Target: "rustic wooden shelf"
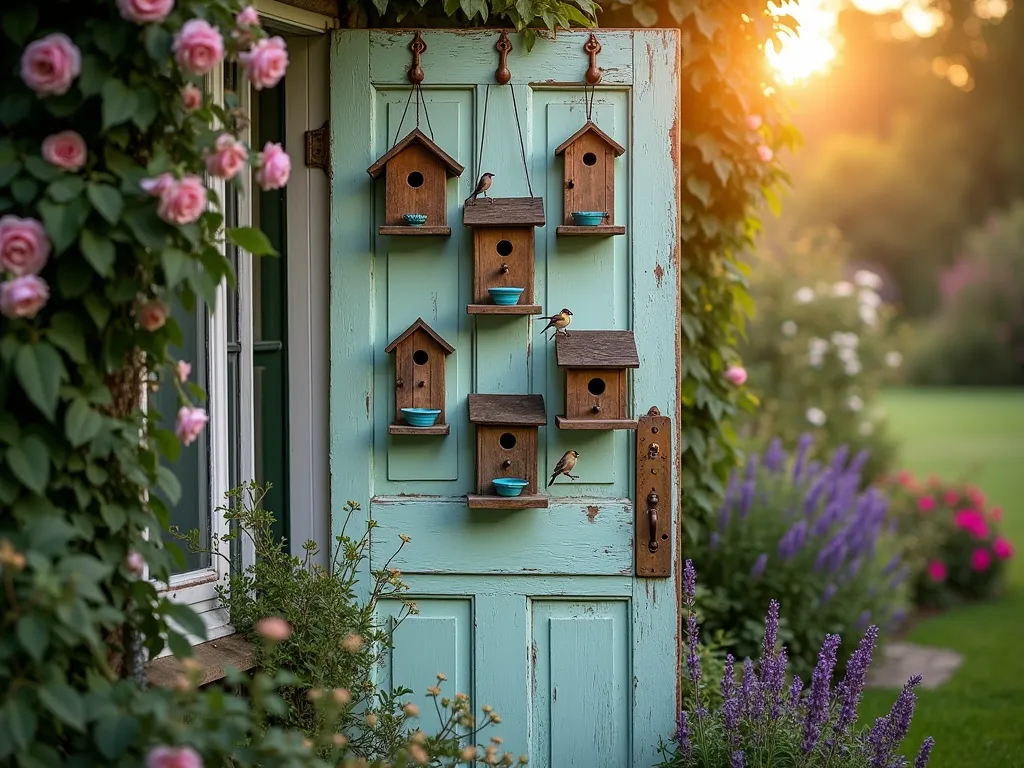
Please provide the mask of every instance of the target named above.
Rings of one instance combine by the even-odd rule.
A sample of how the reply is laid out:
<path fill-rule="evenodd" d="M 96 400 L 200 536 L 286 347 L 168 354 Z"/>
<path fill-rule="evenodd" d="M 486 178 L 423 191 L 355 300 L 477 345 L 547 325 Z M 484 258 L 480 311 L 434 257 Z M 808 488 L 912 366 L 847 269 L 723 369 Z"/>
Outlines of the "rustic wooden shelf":
<path fill-rule="evenodd" d="M 392 435 L 446 435 L 450 434 L 450 425 L 446 424 L 436 424 L 430 427 L 417 427 L 402 423 L 395 423 L 388 426 L 388 433 Z"/>
<path fill-rule="evenodd" d="M 561 416 L 556 416 L 556 424 L 559 429 L 568 430 L 613 430 L 620 429 L 635 430 L 639 424 L 636 419 L 572 419 Z"/>
<path fill-rule="evenodd" d="M 615 225 L 581 226 L 569 225 L 561 225 L 556 228 L 556 236 L 562 236 L 585 237 L 587 236 L 596 237 L 607 237 L 625 234 L 625 226 Z"/>
<path fill-rule="evenodd" d="M 451 236 L 451 228 L 447 226 L 403 226 L 386 225 L 379 227 L 379 235 L 402 236 Z"/>
<path fill-rule="evenodd" d="M 536 508 L 548 508 L 548 496 L 542 493 L 524 494 L 514 497 L 506 497 L 494 495 L 468 494 L 466 498 L 468 507 L 474 509 L 513 509 Z"/>
<path fill-rule="evenodd" d="M 533 304 L 500 305 L 490 304 L 469 304 L 467 307 L 467 313 L 473 315 L 481 314 L 504 315 L 539 315 L 542 311 L 542 306 Z"/>

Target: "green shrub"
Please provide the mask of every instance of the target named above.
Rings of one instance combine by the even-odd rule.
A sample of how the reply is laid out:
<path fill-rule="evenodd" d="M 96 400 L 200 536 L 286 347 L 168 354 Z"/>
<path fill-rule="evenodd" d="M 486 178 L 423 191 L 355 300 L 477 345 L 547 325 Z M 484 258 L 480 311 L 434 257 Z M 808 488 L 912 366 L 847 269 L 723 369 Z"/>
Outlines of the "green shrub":
<path fill-rule="evenodd" d="M 846 444 L 854 453 L 865 448 L 872 455 L 863 473 L 868 480 L 891 468 L 895 455 L 895 444 L 887 434 L 885 421 L 876 399 L 880 386 L 891 380 L 902 359 L 892 326 L 893 311 L 879 298 L 880 279 L 875 274 L 859 270 L 850 281 L 842 279 L 846 247 L 834 232 L 823 231 L 799 239 L 788 249 L 759 260 L 752 270 L 751 291 L 758 312 L 740 349 L 749 374 L 747 385 L 761 402 L 751 416 L 738 418 L 740 433 L 757 449 L 763 449 L 774 436 L 791 445 L 809 429 L 825 452 Z"/>
<path fill-rule="evenodd" d="M 848 462 L 849 451 L 842 446 L 824 467 L 809 457 L 810 437 L 804 436 L 791 463 L 776 440 L 762 457 L 752 456 L 744 472 L 734 474 L 716 529 L 703 541 L 689 549 L 695 564 L 700 568 L 707 593 L 701 604 L 705 628 L 727 632 L 727 646 L 738 657 L 755 654 L 760 639 L 760 614 L 768 599 L 778 599 L 786 609 L 786 619 L 779 632 L 789 648 L 793 669 L 805 676 L 813 665 L 815 653 L 826 634 L 860 631 L 871 621 L 885 627 L 902 607 L 905 574 L 890 564 L 897 545 L 885 531 L 886 507 L 884 498 L 873 488 L 860 492 L 860 472 L 868 457 L 862 452 Z"/>

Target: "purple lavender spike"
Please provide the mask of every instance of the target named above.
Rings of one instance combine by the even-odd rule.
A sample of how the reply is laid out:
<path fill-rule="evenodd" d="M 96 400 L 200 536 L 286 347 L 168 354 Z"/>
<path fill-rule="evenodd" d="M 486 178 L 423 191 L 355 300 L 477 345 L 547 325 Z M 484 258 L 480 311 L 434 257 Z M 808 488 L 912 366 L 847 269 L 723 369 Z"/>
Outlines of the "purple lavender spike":
<path fill-rule="evenodd" d="M 777 473 L 783 469 L 786 459 L 786 455 L 783 449 L 781 440 L 776 436 L 770 443 L 765 453 L 763 464 L 766 470 L 773 473 Z"/>
<path fill-rule="evenodd" d="M 684 566 L 684 589 L 685 603 L 687 607 L 692 609 L 695 600 L 696 580 L 696 573 L 691 560 L 687 559 Z"/>
<path fill-rule="evenodd" d="M 838 635 L 827 634 L 818 657 L 818 661 L 813 673 L 810 693 L 807 704 L 807 712 L 805 717 L 802 749 L 805 755 L 810 755 L 817 744 L 823 726 L 827 722 L 832 674 L 836 663 L 836 655 L 841 640 Z"/>
<path fill-rule="evenodd" d="M 782 692 L 784 685 L 785 674 L 788 663 L 788 655 L 785 647 L 782 647 L 772 663 L 770 677 L 765 683 L 765 693 L 770 718 L 774 721 L 779 717 L 782 709 Z"/>
<path fill-rule="evenodd" d="M 768 553 L 761 553 L 756 560 L 750 572 L 751 579 L 755 580 L 755 581 L 760 579 L 764 572 L 768 561 Z"/>
<path fill-rule="evenodd" d="M 752 454 L 749 458 L 746 465 L 745 480 L 749 482 L 756 479 L 758 466 L 758 457 L 756 454 Z"/>
<path fill-rule="evenodd" d="M 739 750 L 734 752 L 731 757 L 730 768 L 745 768 L 745 755 L 743 750 Z"/>
<path fill-rule="evenodd" d="M 804 501 L 804 514 L 809 517 L 814 514 L 825 490 L 829 475 L 829 471 L 827 470 L 816 477 L 806 495 Z"/>
<path fill-rule="evenodd" d="M 709 550 L 712 552 L 716 552 L 720 545 L 720 537 L 719 533 L 712 531 L 709 536 Z"/>
<path fill-rule="evenodd" d="M 754 498 L 755 486 L 755 481 L 752 479 L 745 481 L 742 485 L 740 492 L 739 511 L 739 517 L 744 520 L 749 513 Z"/>
<path fill-rule="evenodd" d="M 834 727 L 837 738 L 841 739 L 852 724 L 856 721 L 858 708 L 864 688 L 867 672 L 872 660 L 872 655 L 879 633 L 878 626 L 872 625 L 867 630 L 848 663 L 846 672 L 840 687 L 842 693 L 840 711 Z"/>
<path fill-rule="evenodd" d="M 813 442 L 813 438 L 809 433 L 804 433 L 799 437 L 794 463 L 792 476 L 794 483 L 799 484 L 802 480 L 802 475 L 804 470 L 807 453 Z"/>
<path fill-rule="evenodd" d="M 894 572 L 898 568 L 901 563 L 901 557 L 900 553 L 895 553 L 883 570 L 883 575 L 888 576 Z"/>
<path fill-rule="evenodd" d="M 833 583 L 828 583 L 819 600 L 819 605 L 824 605 L 830 601 L 837 591 L 837 585 Z"/>
<path fill-rule="evenodd" d="M 745 717 L 755 720 L 760 718 L 763 710 L 763 701 L 759 683 L 755 674 L 753 662 L 749 658 L 744 661 L 741 696 L 742 700 L 742 710 Z"/>
<path fill-rule="evenodd" d="M 916 699 L 914 689 L 923 680 L 919 674 L 908 680 L 887 716 L 877 719 L 868 737 L 868 741 L 872 751 L 871 768 L 888 768 L 893 754 L 899 747 L 909 730 Z"/>
<path fill-rule="evenodd" d="M 849 446 L 842 443 L 833 455 L 831 466 L 834 475 L 838 476 L 840 472 L 844 469 L 849 453 Z"/>
<path fill-rule="evenodd" d="M 863 470 L 870 458 L 870 452 L 866 449 L 861 449 L 856 455 L 848 467 L 847 471 L 859 475 Z"/>
<path fill-rule="evenodd" d="M 770 667 L 775 657 L 779 625 L 780 605 L 777 599 L 771 599 L 765 620 L 765 629 L 762 641 L 759 663 L 761 683 L 765 683 L 770 672 Z"/>
<path fill-rule="evenodd" d="M 690 735 L 687 712 L 684 710 L 679 713 L 677 724 L 676 739 L 680 746 L 680 750 L 684 759 L 689 759 L 692 749 L 690 741 Z"/>
<path fill-rule="evenodd" d="M 914 768 L 926 768 L 929 760 L 931 752 L 935 744 L 935 739 L 928 735 L 922 743 L 914 764 Z"/>
<path fill-rule="evenodd" d="M 701 668 L 698 654 L 699 630 L 696 614 L 692 609 L 687 616 L 687 666 L 689 678 L 695 690 L 699 692 L 699 685 L 701 673 Z M 699 716 L 700 712 L 695 713 Z"/>
<path fill-rule="evenodd" d="M 797 674 L 793 680 L 789 689 L 788 704 L 788 708 L 791 713 L 795 715 L 799 715 L 801 693 L 803 688 L 803 682 Z"/>
<path fill-rule="evenodd" d="M 739 733 L 740 703 L 735 684 L 734 657 L 727 653 L 721 685 L 723 701 L 723 724 L 730 741 L 734 742 L 738 741 Z"/>

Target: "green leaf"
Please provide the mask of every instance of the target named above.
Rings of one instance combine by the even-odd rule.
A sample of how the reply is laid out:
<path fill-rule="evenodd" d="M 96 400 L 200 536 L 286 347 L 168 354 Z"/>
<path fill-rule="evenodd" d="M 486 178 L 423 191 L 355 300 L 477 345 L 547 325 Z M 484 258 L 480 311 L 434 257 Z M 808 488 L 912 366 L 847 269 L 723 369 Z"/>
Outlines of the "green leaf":
<path fill-rule="evenodd" d="M 22 345 L 18 350 L 14 364 L 16 377 L 28 399 L 52 422 L 55 418 L 63 366 L 59 352 L 51 345 L 45 341 L 36 342 Z"/>
<path fill-rule="evenodd" d="M 76 398 L 67 410 L 65 421 L 65 433 L 72 446 L 79 447 L 95 437 L 102 425 L 102 417 L 90 407 L 87 401 L 81 398 Z"/>
<path fill-rule="evenodd" d="M 112 60 L 118 59 L 124 50 L 127 39 L 127 26 L 120 19 L 112 21 L 102 22 L 97 25 L 93 40 L 94 44 Z"/>
<path fill-rule="evenodd" d="M 11 127 L 25 119 L 30 113 L 34 97 L 24 90 L 17 90 L 5 96 L 0 102 L 0 123 L 7 127 Z"/>
<path fill-rule="evenodd" d="M 146 132 L 158 114 L 160 105 L 158 98 L 151 89 L 146 88 L 136 91 L 137 99 L 137 105 L 132 115 L 132 122 L 141 130 Z"/>
<path fill-rule="evenodd" d="M 536 31 L 530 28 L 527 28 L 522 32 L 524 45 L 524 50 L 529 54 L 533 49 L 536 42 Z"/>
<path fill-rule="evenodd" d="M 81 177 L 72 175 L 66 175 L 51 183 L 47 189 L 47 193 L 51 199 L 59 203 L 65 203 L 81 194 L 85 186 L 84 180 Z"/>
<path fill-rule="evenodd" d="M 120 192 L 115 188 L 106 184 L 90 183 L 87 189 L 87 196 L 92 205 L 109 224 L 116 224 L 120 218 L 123 208 L 123 199 Z"/>
<path fill-rule="evenodd" d="M 62 171 L 49 163 L 39 156 L 35 155 L 30 155 L 25 158 L 24 163 L 26 169 L 36 178 L 40 181 L 46 183 L 50 182 L 56 179 L 61 175 Z"/>
<path fill-rule="evenodd" d="M 19 48 L 24 47 L 38 22 L 38 7 L 31 3 L 22 3 L 7 11 L 3 17 L 2 24 L 4 32 L 11 41 Z"/>
<path fill-rule="evenodd" d="M 44 443 L 37 437 L 33 435 L 24 436 L 19 444 L 8 448 L 5 454 L 6 463 L 16 478 L 24 485 L 41 496 L 49 480 L 50 470 L 50 460 L 49 453 Z"/>
<path fill-rule="evenodd" d="M 98 330 L 103 330 L 106 326 L 110 316 L 110 308 L 103 299 L 93 294 L 88 294 L 83 300 L 86 309 Z"/>
<path fill-rule="evenodd" d="M 177 461 L 182 448 L 181 443 L 173 432 L 169 430 L 156 427 L 151 424 L 149 427 L 149 436 L 155 440 L 158 449 L 160 453 L 172 462 Z"/>
<path fill-rule="evenodd" d="M 93 54 L 89 54 L 83 57 L 82 73 L 78 80 L 78 88 L 84 96 L 90 97 L 98 95 L 103 85 L 111 75 L 110 65 Z M 148 29 L 159 25 L 147 25 Z"/>
<path fill-rule="evenodd" d="M 6 724 L 12 740 L 19 749 L 25 749 L 34 739 L 36 734 L 38 719 L 31 705 L 23 697 L 13 696 L 8 697 L 5 708 L 0 712 Z"/>
<path fill-rule="evenodd" d="M 170 227 L 158 217 L 155 207 L 150 205 L 140 207 L 128 207 L 124 213 L 124 219 L 138 241 L 144 246 L 156 250 L 166 248 Z"/>
<path fill-rule="evenodd" d="M 710 182 L 692 174 L 687 177 L 686 185 L 687 189 L 707 207 L 710 203 L 711 195 L 711 187 Z"/>
<path fill-rule="evenodd" d="M 21 177 L 14 180 L 11 185 L 11 189 L 12 195 L 17 202 L 23 205 L 28 205 L 34 201 L 38 192 L 38 183 L 31 178 Z"/>
<path fill-rule="evenodd" d="M 159 24 L 147 24 L 143 34 L 143 40 L 145 48 L 149 56 L 156 61 L 162 62 L 168 59 L 171 53 L 172 39 L 171 33 L 163 26 Z"/>
<path fill-rule="evenodd" d="M 157 468 L 157 487 L 162 490 L 168 501 L 173 506 L 177 505 L 180 500 L 182 491 L 180 482 L 175 474 L 167 466 L 161 466 Z"/>
<path fill-rule="evenodd" d="M 51 683 L 41 688 L 37 689 L 39 698 L 45 707 L 60 720 L 73 729 L 80 731 L 85 731 L 85 713 L 79 693 L 68 685 L 61 683 Z"/>
<path fill-rule="evenodd" d="M 97 724 L 94 735 L 95 742 L 100 752 L 108 759 L 113 760 L 120 756 L 134 740 L 139 730 L 138 720 L 134 716 L 117 714 L 105 717 Z M 148 25 L 153 28 L 158 25 Z"/>
<path fill-rule="evenodd" d="M 116 505 L 104 504 L 100 510 L 102 518 L 112 533 L 116 533 L 124 526 L 127 521 L 127 514 L 124 508 Z"/>
<path fill-rule="evenodd" d="M 177 623 L 184 631 L 201 638 L 205 639 L 206 635 L 206 628 L 204 623 L 198 614 L 190 607 L 184 604 L 172 603 L 168 601 L 164 603 L 164 612 L 168 618 Z"/>
<path fill-rule="evenodd" d="M 89 263 L 101 277 L 108 277 L 115 260 L 116 253 L 114 243 L 110 240 L 97 235 L 88 229 L 83 229 L 80 238 L 80 246 L 83 254 Z"/>
<path fill-rule="evenodd" d="M 274 249 L 266 235 L 259 229 L 252 227 L 241 227 L 239 228 L 228 228 L 226 232 L 228 239 L 234 244 L 255 256 L 269 255 L 278 256 L 278 252 Z"/>
<path fill-rule="evenodd" d="M 8 185 L 10 181 L 16 177 L 23 167 L 16 157 L 13 157 L 0 162 L 0 188 Z"/>
<path fill-rule="evenodd" d="M 81 228 L 88 216 L 89 209 L 83 198 L 75 198 L 65 203 L 58 203 L 44 200 L 40 202 L 38 207 L 46 230 L 54 246 L 55 251 L 59 254 L 66 250 L 76 239 Z"/>
<path fill-rule="evenodd" d="M 137 106 L 138 101 L 136 93 L 127 85 L 120 80 L 113 78 L 106 81 L 101 89 L 102 105 L 102 129 L 106 130 L 114 126 L 122 124 L 130 119 Z"/>
<path fill-rule="evenodd" d="M 41 661 L 49 643 L 49 626 L 37 613 L 27 613 L 19 619 L 16 629 L 17 636 L 22 646 L 37 663 Z"/>
<path fill-rule="evenodd" d="M 68 312 L 61 312 L 54 315 L 51 321 L 51 326 L 46 333 L 48 339 L 55 345 L 64 351 L 76 363 L 84 363 L 86 359 L 86 351 L 85 338 L 81 321 L 75 316 Z"/>
<path fill-rule="evenodd" d="M 179 249 L 167 248 L 161 254 L 161 261 L 164 273 L 166 283 L 168 288 L 173 289 L 185 275 L 190 265 L 190 259 L 189 255 Z"/>
<path fill-rule="evenodd" d="M 62 259 L 58 262 L 57 283 L 63 298 L 77 298 L 89 295 L 92 281 L 96 273 L 85 259 L 73 258 L 75 259 Z"/>
<path fill-rule="evenodd" d="M 373 4 L 376 9 L 380 15 L 384 15 L 386 11 L 388 4 L 388 0 L 373 0 Z"/>

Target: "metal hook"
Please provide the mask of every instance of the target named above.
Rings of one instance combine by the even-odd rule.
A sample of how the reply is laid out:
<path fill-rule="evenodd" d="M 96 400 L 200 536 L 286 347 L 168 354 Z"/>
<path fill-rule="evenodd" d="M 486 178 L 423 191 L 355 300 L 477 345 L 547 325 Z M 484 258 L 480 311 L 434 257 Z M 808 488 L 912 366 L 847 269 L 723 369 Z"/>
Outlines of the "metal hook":
<path fill-rule="evenodd" d="M 584 52 L 589 56 L 589 66 L 586 72 L 585 77 L 586 83 L 593 85 L 598 84 L 601 80 L 602 74 L 597 65 L 597 55 L 601 52 L 602 47 L 595 34 L 591 33 L 587 41 L 584 46 Z"/>
<path fill-rule="evenodd" d="M 497 84 L 506 85 L 511 81 L 511 73 L 507 65 L 507 58 L 512 49 L 512 45 L 506 30 L 502 30 L 500 37 L 495 46 L 499 53 L 500 59 L 499 66 L 495 73 L 495 77 Z"/>
<path fill-rule="evenodd" d="M 408 47 L 412 53 L 412 64 L 408 73 L 408 78 L 411 83 L 415 84 L 419 84 L 423 82 L 425 76 L 424 71 L 421 65 L 421 56 L 428 49 L 422 38 L 421 33 L 417 31 L 414 33 L 414 37 Z"/>

